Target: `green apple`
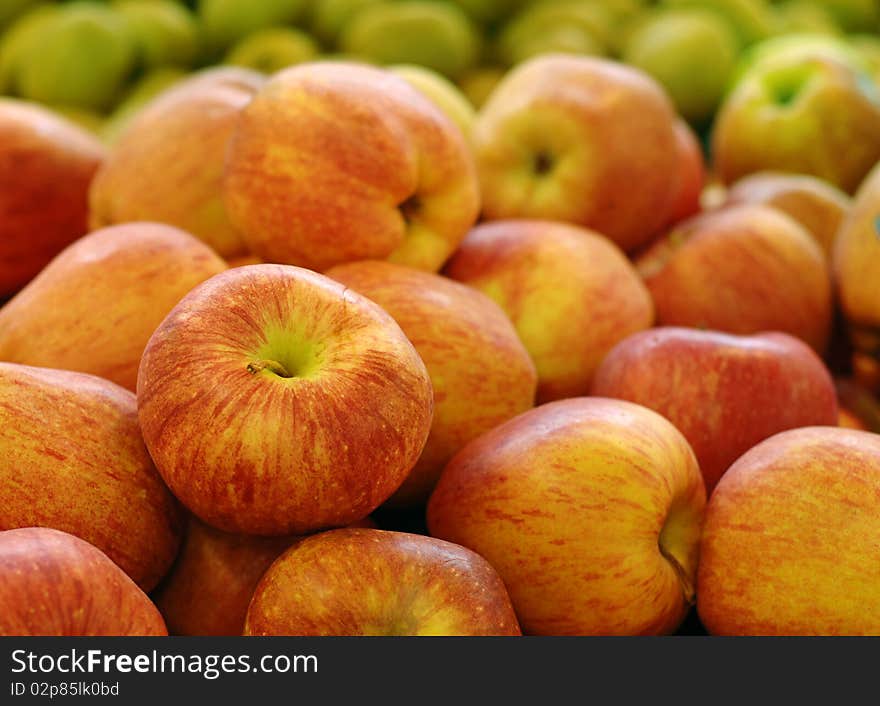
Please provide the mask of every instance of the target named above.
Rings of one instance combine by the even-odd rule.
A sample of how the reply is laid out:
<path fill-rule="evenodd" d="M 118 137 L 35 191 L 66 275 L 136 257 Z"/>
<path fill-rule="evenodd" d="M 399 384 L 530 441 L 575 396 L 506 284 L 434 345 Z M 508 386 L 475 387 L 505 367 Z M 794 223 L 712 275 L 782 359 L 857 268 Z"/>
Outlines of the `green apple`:
<path fill-rule="evenodd" d="M 60 105 L 62 106 L 48 106 L 52 111 L 91 133 L 100 137 L 102 134 L 105 122 L 104 116 L 94 111 L 82 108 Z"/>
<path fill-rule="evenodd" d="M 504 63 L 511 66 L 538 55 L 557 52 L 598 56 L 607 53 L 613 21 L 610 11 L 600 4 L 578 2 L 577 0 L 540 3 L 529 7 L 509 21 L 501 31 L 496 46 L 497 57 Z"/>
<path fill-rule="evenodd" d="M 112 9 L 99 2 L 72 2 L 63 6 L 39 28 L 22 49 L 18 59 L 17 87 L 21 96 L 32 101 L 53 104 L 60 104 L 100 110 L 110 106 L 135 67 L 136 57 L 136 45 L 126 20 Z"/>
<path fill-rule="evenodd" d="M 845 43 L 830 37 L 805 38 L 793 36 L 772 40 L 766 45 L 757 46 L 721 108 L 713 129 L 712 142 L 716 169 L 723 182 L 730 183 L 754 171 L 771 170 L 807 174 L 820 177 L 851 194 L 880 157 L 880 92 L 857 52 Z"/>
<path fill-rule="evenodd" d="M 38 5 L 38 0 L 5 0 L 0 7 L 0 27 L 4 26 L 15 19 L 33 6 Z"/>
<path fill-rule="evenodd" d="M 385 2 L 367 7 L 356 14 L 341 36 L 341 50 L 346 53 L 379 64 L 405 63 L 422 65 L 451 77 L 457 76 L 476 63 L 480 50 L 480 38 L 474 26 L 465 14 L 453 5 L 418 0 L 404 3 Z"/>
<path fill-rule="evenodd" d="M 474 107 L 480 109 L 504 77 L 506 73 L 505 69 L 495 66 L 482 66 L 470 70 L 461 76 L 458 81 L 458 86 Z"/>
<path fill-rule="evenodd" d="M 118 0 L 113 5 L 128 22 L 137 43 L 142 66 L 148 69 L 165 65 L 188 66 L 194 62 L 200 52 L 200 30 L 192 12 L 182 5 L 172 0 Z"/>
<path fill-rule="evenodd" d="M 529 4 L 534 0 L 451 0 L 474 20 L 482 24 L 491 24 L 496 23 L 511 15 L 524 6 Z"/>
<path fill-rule="evenodd" d="M 765 0 L 661 0 L 661 6 L 684 8 L 688 7 L 705 9 L 716 13 L 726 20 L 735 31 L 743 45 L 747 45 L 774 35 L 777 30 L 777 18 L 770 4 Z"/>
<path fill-rule="evenodd" d="M 106 143 L 112 144 L 138 113 L 157 96 L 186 77 L 187 73 L 181 69 L 169 67 L 155 69 L 144 76 L 128 90 L 104 123 L 100 133 Z"/>
<path fill-rule="evenodd" d="M 851 35 L 850 40 L 851 44 L 859 53 L 867 65 L 869 71 L 879 85 L 880 83 L 880 36 L 869 34 Z"/>
<path fill-rule="evenodd" d="M 730 26 L 713 13 L 702 10 L 662 10 L 650 16 L 633 31 L 628 40 L 623 55 L 625 62 L 642 69 L 655 78 L 668 92 L 680 114 L 691 123 L 704 123 L 711 117 L 720 102 L 736 63 L 738 52 L 737 38 Z"/>
<path fill-rule="evenodd" d="M 845 31 L 853 33 L 860 32 L 875 32 L 880 31 L 880 4 L 875 0 L 814 0 L 815 3 L 825 8 Z"/>
<path fill-rule="evenodd" d="M 308 27 L 313 35 L 328 46 L 335 46 L 342 32 L 356 14 L 362 9 L 369 6 L 380 4 L 384 0 L 314 0 L 309 4 L 308 15 Z"/>
<path fill-rule="evenodd" d="M 253 69 L 270 75 L 286 67 L 312 60 L 318 57 L 320 50 L 314 39 L 306 33 L 293 28 L 277 27 L 258 31 L 246 37 L 235 44 L 226 56 L 224 63 Z"/>
<path fill-rule="evenodd" d="M 824 3 L 811 0 L 790 0 L 778 6 L 777 11 L 779 18 L 779 28 L 782 34 L 794 33 L 837 34 L 841 33 L 841 29 L 835 19 L 833 14 L 829 11 Z"/>
<path fill-rule="evenodd" d="M 307 4 L 306 0 L 249 0 L 245 2 L 238 0 L 198 0 L 197 11 L 202 27 L 209 52 L 221 52 L 252 32 L 277 25 L 289 24 L 299 18 Z"/>
<path fill-rule="evenodd" d="M 427 68 L 415 65 L 402 64 L 388 67 L 427 97 L 451 119 L 459 128 L 464 136 L 469 137 L 477 113 L 473 106 L 458 87 L 440 74 Z"/>
<path fill-rule="evenodd" d="M 18 79 L 23 61 L 22 57 L 27 56 L 31 49 L 39 40 L 44 28 L 49 25 L 58 14 L 58 7 L 53 5 L 44 5 L 36 8 L 22 16 L 0 37 L 0 93 L 8 95 L 18 95 Z"/>

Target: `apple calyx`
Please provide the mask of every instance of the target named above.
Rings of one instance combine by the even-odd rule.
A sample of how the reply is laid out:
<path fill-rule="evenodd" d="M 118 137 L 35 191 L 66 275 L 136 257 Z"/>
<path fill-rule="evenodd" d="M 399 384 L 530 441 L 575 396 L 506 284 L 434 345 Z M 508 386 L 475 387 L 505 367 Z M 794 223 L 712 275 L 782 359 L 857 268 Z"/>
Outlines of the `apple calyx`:
<path fill-rule="evenodd" d="M 542 176 L 546 175 L 552 171 L 555 161 L 553 157 L 546 151 L 538 151 L 533 158 L 532 168 L 535 175 Z"/>
<path fill-rule="evenodd" d="M 406 224 L 412 223 L 415 220 L 421 209 L 421 201 L 417 195 L 413 194 L 404 200 L 398 207 L 399 210 Z"/>
<path fill-rule="evenodd" d="M 247 366 L 247 371 L 253 375 L 255 375 L 264 370 L 267 370 L 282 378 L 290 378 L 295 377 L 280 363 L 273 360 L 260 360 L 250 362 Z"/>

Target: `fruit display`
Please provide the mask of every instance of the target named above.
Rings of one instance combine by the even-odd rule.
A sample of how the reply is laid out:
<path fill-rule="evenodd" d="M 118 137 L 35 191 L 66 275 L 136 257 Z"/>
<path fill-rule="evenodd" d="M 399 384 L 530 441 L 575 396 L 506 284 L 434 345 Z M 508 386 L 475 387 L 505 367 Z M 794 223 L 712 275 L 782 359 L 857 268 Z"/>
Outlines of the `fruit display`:
<path fill-rule="evenodd" d="M 880 635 L 880 4 L 863 0 L 7 0 L 0 13 L 0 636 L 103 636 L 315 636 Z"/>

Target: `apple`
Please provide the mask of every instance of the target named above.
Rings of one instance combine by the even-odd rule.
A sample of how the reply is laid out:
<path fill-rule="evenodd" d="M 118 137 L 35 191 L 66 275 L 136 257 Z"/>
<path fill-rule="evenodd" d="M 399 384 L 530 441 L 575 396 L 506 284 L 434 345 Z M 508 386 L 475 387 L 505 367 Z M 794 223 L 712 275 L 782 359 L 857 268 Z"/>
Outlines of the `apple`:
<path fill-rule="evenodd" d="M 287 25 L 299 19 L 308 4 L 307 0 L 249 0 L 243 3 L 239 0 L 197 0 L 197 15 L 209 53 L 221 52 L 243 38 L 257 31 L 278 25 Z"/>
<path fill-rule="evenodd" d="M 22 66 L 27 57 L 34 53 L 34 47 L 38 46 L 44 29 L 52 23 L 58 15 L 59 7 L 55 4 L 39 5 L 24 12 L 0 34 L 0 92 L 7 95 L 16 95 L 20 92 L 18 84 Z"/>
<path fill-rule="evenodd" d="M 365 7 L 379 4 L 385 0 L 312 0 L 307 7 L 307 25 L 311 34 L 327 46 L 337 46 L 341 35 L 354 16 Z"/>
<path fill-rule="evenodd" d="M 186 67 L 192 65 L 199 55 L 201 48 L 200 28 L 192 12 L 185 6 L 174 0 L 115 0 L 112 6 L 127 22 L 136 42 L 139 64 L 147 70 L 169 65 Z"/>
<path fill-rule="evenodd" d="M 712 12 L 727 23 L 734 29 L 741 44 L 745 46 L 770 37 L 775 34 L 777 24 L 775 10 L 766 0 L 661 0 L 660 5 L 671 8 L 684 9 L 698 9 Z"/>
<path fill-rule="evenodd" d="M 779 30 L 780 34 L 822 34 L 837 35 L 841 34 L 841 29 L 824 0 L 787 0 L 777 7 Z"/>
<path fill-rule="evenodd" d="M 750 334 L 765 331 L 781 331 L 802 339 L 821 354 L 826 350 L 832 319 L 832 291 L 826 258 L 813 237 L 796 221 L 782 212 L 767 206 L 744 204 L 701 214 L 678 225 L 639 256 L 636 265 L 652 295 L 659 324 L 710 329 L 737 334 Z"/>
<path fill-rule="evenodd" d="M 169 568 L 177 551 L 182 523 L 179 508 L 158 475 L 140 435 L 134 394 L 104 379 L 85 374 L 2 362 L 0 366 L 0 495 L 0 530 L 43 525 L 73 534 L 95 545 L 121 567 L 145 592 L 152 589 Z"/>
<path fill-rule="evenodd" d="M 175 566 L 155 593 L 156 604 L 164 618 L 171 634 L 193 636 L 224 636 L 241 635 L 248 607 L 258 582 L 274 561 L 287 549 L 302 538 L 294 536 L 266 537 L 226 533 L 204 524 L 195 517 L 191 517 Z M 351 526 L 375 528 L 376 524 L 367 518 Z"/>
<path fill-rule="evenodd" d="M 692 124 L 705 124 L 711 120 L 724 94 L 735 67 L 740 46 L 732 27 L 710 10 L 697 8 L 678 9 L 665 8 L 646 16 L 629 35 L 622 56 L 625 62 L 650 74 L 667 90 L 680 114 Z"/>
<path fill-rule="evenodd" d="M 653 308 L 650 296 L 630 262 L 614 244 L 594 232 L 564 223 L 527 220 L 505 220 L 482 224 L 471 231 L 444 270 L 449 277 L 479 290 L 490 297 L 507 313 L 535 364 L 538 375 L 537 402 L 541 402 L 587 394 L 594 373 L 602 359 L 615 344 L 630 334 L 650 327 L 653 322 Z"/>
<path fill-rule="evenodd" d="M 34 527 L 0 531 L 0 636 L 161 636 L 167 634 L 161 615 L 146 595 L 124 572 L 96 547 L 72 535 L 52 529 Z"/>
<path fill-rule="evenodd" d="M 23 47 L 19 56 L 15 81 L 20 97 L 42 103 L 67 105 L 99 110 L 109 108 L 136 66 L 136 43 L 125 20 L 118 12 L 97 2 L 78 2 L 60 5 L 55 13 L 39 27 L 32 40 Z"/>
<path fill-rule="evenodd" d="M 712 634 L 737 635 L 877 635 L 880 631 L 880 566 L 877 561 L 877 537 L 880 532 L 880 436 L 867 432 L 831 427 L 811 427 L 779 433 L 750 450 L 727 471 L 708 504 L 702 541 L 698 581 L 698 611 L 702 622 Z"/>
<path fill-rule="evenodd" d="M 772 43 L 756 56 L 749 68 L 745 69 L 720 108 L 713 130 L 712 146 L 716 171 L 727 184 L 753 172 L 770 170 L 809 174 L 823 179 L 849 193 L 854 191 L 870 169 L 880 158 L 880 91 L 858 61 L 848 59 L 853 50 L 839 46 L 830 39 L 799 45 L 790 39 L 780 44 Z"/>
<path fill-rule="evenodd" d="M 677 187 L 670 211 L 667 226 L 676 224 L 685 219 L 695 215 L 701 211 L 701 199 L 708 180 L 707 167 L 702 148 L 697 136 L 691 127 L 683 120 L 679 119 L 676 123 L 675 130 L 679 155 L 678 162 Z"/>
<path fill-rule="evenodd" d="M 134 221 L 155 221 L 175 226 L 198 237 L 224 258 L 246 254 L 247 249 L 224 208 L 221 191 L 226 151 L 240 113 L 254 95 L 256 84 L 244 70 L 237 68 L 233 74 L 216 74 L 211 78 L 198 75 L 175 85 L 155 99 L 136 116 L 118 137 L 90 189 L 90 221 L 93 229 Z"/>
<path fill-rule="evenodd" d="M 475 167 L 465 138 L 440 109 L 403 79 L 388 71 L 350 62 L 314 62 L 284 70 L 271 78 L 242 112 L 228 152 L 223 192 L 227 211 L 249 249 L 264 260 L 302 266 L 321 271 L 344 262 L 366 259 L 385 259 L 426 270 L 438 270 L 475 221 L 479 210 L 479 193 Z"/>
<path fill-rule="evenodd" d="M 98 139 L 81 128 L 41 107 L 10 99 L 0 99 L 0 297 L 6 297 L 16 292 L 36 275 L 57 253 L 87 230 L 89 185 L 106 152 Z"/>
<path fill-rule="evenodd" d="M 395 319 L 425 364 L 431 379 L 434 396 L 434 416 L 429 437 L 421 456 L 403 484 L 387 503 L 396 506 L 411 506 L 425 503 L 443 468 L 455 452 L 475 437 L 533 406 L 537 382 L 535 366 L 504 311 L 479 291 L 437 275 L 380 261 L 362 261 L 338 266 L 327 271 L 327 275 L 378 304 Z"/>
<path fill-rule="evenodd" d="M 300 267 L 267 264 L 238 267 L 212 277 L 185 296 L 153 334 L 141 360 L 137 388 L 140 426 L 151 457 L 174 494 L 200 519 L 224 531 L 266 535 L 303 534 L 330 527 L 347 525 L 368 515 L 399 487 L 420 456 L 431 426 L 433 401 L 430 377 L 418 354 L 393 319 L 377 305 L 333 280 Z"/>
<path fill-rule="evenodd" d="M 658 84 L 642 72 L 611 61 L 586 57 L 547 55 L 527 61 L 508 73 L 478 114 L 472 137 L 482 188 L 484 216 L 488 219 L 531 218 L 567 221 L 597 230 L 629 252 L 646 242 L 664 224 L 675 195 L 676 181 L 668 177 L 670 169 L 677 161 L 674 108 Z"/>
<path fill-rule="evenodd" d="M 813 2 L 823 7 L 834 17 L 836 21 L 847 33 L 870 32 L 876 32 L 880 26 L 880 8 L 874 0 L 822 0 Z"/>
<path fill-rule="evenodd" d="M 833 270 L 840 306 L 847 323 L 850 339 L 854 348 L 852 365 L 857 376 L 874 392 L 880 391 L 880 218 L 880 164 L 877 165 L 862 184 L 836 238 L 833 254 Z"/>
<path fill-rule="evenodd" d="M 481 108 L 506 74 L 506 70 L 497 66 L 486 65 L 477 67 L 466 72 L 458 79 L 458 86 L 474 108 Z"/>
<path fill-rule="evenodd" d="M 461 131 L 463 136 L 469 138 L 476 116 L 476 112 L 473 106 L 456 85 L 437 72 L 422 66 L 406 64 L 388 66 L 391 71 L 405 80 L 428 98 L 449 117 Z"/>
<path fill-rule="evenodd" d="M 567 53 L 581 55 L 601 56 L 609 53 L 614 24 L 614 16 L 610 7 L 602 3 L 577 0 L 558 0 L 554 2 L 539 2 L 530 4 L 508 21 L 499 33 L 495 54 L 506 66 L 513 66 L 540 55 L 550 53 Z"/>
<path fill-rule="evenodd" d="M 685 438 L 670 422 L 649 409 L 627 402 L 594 397 L 569 399 L 542 405 L 488 432 L 462 449 L 445 469 L 428 505 L 427 518 L 431 535 L 466 546 L 487 559 L 497 569 L 507 587 L 524 633 L 542 635 L 627 635 L 672 633 L 692 606 L 705 492 L 696 459 Z"/>
<path fill-rule="evenodd" d="M 357 636 L 457 636 L 520 635 L 520 629 L 503 582 L 489 563 L 477 554 L 455 544 L 420 535 L 371 529 L 338 529 L 302 540 L 281 555 L 259 581 L 247 613 L 244 635 Z"/>
<path fill-rule="evenodd" d="M 837 397 L 830 373 L 815 352 L 800 340 L 783 333 L 738 336 L 709 331 L 672 327 L 660 327 L 627 337 L 608 353 L 595 375 L 591 392 L 597 396 L 621 399 L 645 406 L 663 415 L 682 432 L 694 451 L 709 495 L 730 465 L 756 444 L 781 431 L 806 426 L 835 424 L 838 419 Z"/>
<path fill-rule="evenodd" d="M 231 47 L 223 63 L 251 68 L 267 74 L 271 74 L 289 66 L 313 60 L 319 55 L 320 48 L 312 37 L 298 29 L 283 27 L 273 27 L 250 34 Z"/>
<path fill-rule="evenodd" d="M 102 377 L 134 391 L 141 355 L 152 333 L 178 301 L 196 285 L 227 268 L 225 261 L 199 240 L 173 227 L 149 223 L 131 223 L 96 231 L 76 241 L 57 256 L 31 282 L 0 310 L 0 360 L 30 365 L 80 371 Z"/>
<path fill-rule="evenodd" d="M 162 67 L 151 71 L 143 75 L 123 96 L 110 114 L 103 122 L 100 132 L 101 137 L 106 144 L 112 146 L 124 132 L 133 119 L 148 105 L 156 98 L 175 85 L 183 82 L 188 76 L 185 70 L 173 67 Z"/>
<path fill-rule="evenodd" d="M 831 257 L 834 242 L 843 220 L 851 206 L 851 199 L 845 192 L 823 180 L 808 175 L 772 172 L 755 172 L 743 178 L 732 185 L 727 194 L 726 204 L 762 204 L 773 207 L 787 214 L 799 222 L 813 235 L 827 257 Z"/>
<path fill-rule="evenodd" d="M 378 64 L 418 64 L 449 77 L 455 77 L 474 65 L 480 53 L 480 36 L 466 14 L 453 4 L 441 3 L 425 0 L 410 0 L 404 3 L 384 2 L 367 5 L 354 14 L 343 30 L 339 39 L 339 47 L 344 53 Z"/>
<path fill-rule="evenodd" d="M 0 10 L 0 27 L 4 26 L 26 11 L 32 6 L 36 4 L 38 0 L 6 0 Z"/>
<path fill-rule="evenodd" d="M 494 24 L 509 16 L 530 3 L 532 0 L 452 0 L 455 4 L 462 8 L 471 18 L 482 24 Z"/>

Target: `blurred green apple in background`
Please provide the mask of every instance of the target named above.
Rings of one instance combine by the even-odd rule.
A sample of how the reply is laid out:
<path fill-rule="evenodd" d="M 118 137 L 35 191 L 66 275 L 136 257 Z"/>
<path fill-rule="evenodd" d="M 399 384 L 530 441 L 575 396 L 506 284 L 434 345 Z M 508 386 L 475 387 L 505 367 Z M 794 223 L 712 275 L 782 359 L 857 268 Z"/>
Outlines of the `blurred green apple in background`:
<path fill-rule="evenodd" d="M 868 32 L 880 33 L 880 3 L 876 0 L 812 0 L 815 4 L 820 5 L 832 14 L 836 21 L 848 33 Z"/>
<path fill-rule="evenodd" d="M 780 4 L 777 8 L 779 31 L 783 33 L 793 33 L 840 34 L 842 30 L 835 20 L 834 16 L 823 3 L 812 0 L 791 0 Z"/>
<path fill-rule="evenodd" d="M 100 135 L 105 142 L 112 145 L 120 134 L 140 111 L 156 97 L 189 75 L 181 68 L 165 67 L 153 70 L 142 77 L 124 94 L 121 100 L 104 123 L 100 131 Z"/>
<path fill-rule="evenodd" d="M 880 84 L 880 36 L 873 34 L 862 34 L 860 35 L 854 35 L 850 37 L 851 44 L 861 56 L 867 65 L 868 70 L 878 84 Z"/>
<path fill-rule="evenodd" d="M 22 58 L 28 55 L 31 47 L 38 42 L 43 29 L 47 26 L 58 13 L 58 7 L 54 5 L 42 5 L 21 16 L 0 38 L 0 93 L 10 95 L 18 95 L 18 80 Z"/>
<path fill-rule="evenodd" d="M 506 73 L 505 69 L 497 66 L 480 66 L 466 72 L 458 79 L 458 85 L 464 94 L 475 108 L 481 107 L 504 77 Z"/>
<path fill-rule="evenodd" d="M 482 24 L 493 24 L 511 15 L 519 9 L 529 4 L 535 0 L 451 0 L 476 21 Z"/>
<path fill-rule="evenodd" d="M 147 69 L 168 65 L 188 67 L 197 59 L 200 51 L 200 30 L 193 14 L 184 6 L 173 0 L 118 0 L 112 5 L 128 22 L 138 47 L 140 65 Z"/>
<path fill-rule="evenodd" d="M 299 18 L 308 4 L 307 0 L 198 0 L 197 13 L 202 25 L 205 40 L 209 53 L 221 53 L 238 41 L 255 31 L 279 25 L 291 24 Z"/>
<path fill-rule="evenodd" d="M 125 19 L 109 6 L 95 2 L 81 1 L 59 5 L 57 12 L 34 30 L 34 35 L 22 48 L 18 59 L 16 84 L 20 97 L 47 104 L 102 110 L 110 106 L 136 67 L 136 44 Z"/>
<path fill-rule="evenodd" d="M 476 112 L 474 107 L 460 89 L 448 79 L 436 72 L 421 66 L 403 64 L 390 66 L 388 68 L 426 96 L 448 117 L 455 123 L 465 137 L 469 139 Z"/>
<path fill-rule="evenodd" d="M 4 0 L 0 5 L 0 29 L 4 26 L 15 19 L 20 15 L 30 8 L 38 4 L 39 0 Z"/>
<path fill-rule="evenodd" d="M 680 8 L 698 8 L 713 11 L 730 23 L 743 45 L 747 45 L 774 35 L 778 31 L 777 18 L 770 4 L 765 0 L 661 0 L 659 5 Z"/>
<path fill-rule="evenodd" d="M 509 21 L 501 30 L 496 45 L 496 53 L 499 60 L 510 67 L 535 56 L 548 53 L 566 53 L 582 55 L 601 56 L 607 54 L 615 24 L 613 15 L 609 9 L 601 4 L 576 0 L 559 0 L 538 3 L 528 7 Z"/>
<path fill-rule="evenodd" d="M 304 32 L 293 28 L 276 27 L 255 32 L 236 43 L 226 56 L 224 63 L 253 69 L 270 75 L 288 66 L 316 59 L 320 53 L 320 48 L 314 39 Z"/>
<path fill-rule="evenodd" d="M 666 89 L 681 115 L 692 124 L 702 124 L 711 118 L 721 99 L 736 65 L 738 50 L 737 38 L 729 25 L 713 13 L 696 9 L 668 10 L 664 9 L 646 17 L 630 35 L 623 53 L 624 61 L 649 73 Z"/>
<path fill-rule="evenodd" d="M 356 13 L 343 32 L 340 49 L 345 53 L 378 64 L 418 64 L 432 69 L 448 77 L 456 77 L 475 64 L 480 52 L 480 38 L 473 24 L 463 12 L 452 4 L 416 0 L 412 2 L 385 2 L 366 7 Z"/>
<path fill-rule="evenodd" d="M 338 41 L 343 31 L 357 13 L 362 9 L 368 6 L 381 4 L 384 0 L 313 0 L 308 6 L 307 15 L 307 24 L 313 35 L 329 46 L 334 46 Z"/>

